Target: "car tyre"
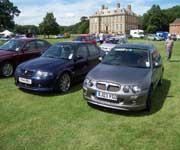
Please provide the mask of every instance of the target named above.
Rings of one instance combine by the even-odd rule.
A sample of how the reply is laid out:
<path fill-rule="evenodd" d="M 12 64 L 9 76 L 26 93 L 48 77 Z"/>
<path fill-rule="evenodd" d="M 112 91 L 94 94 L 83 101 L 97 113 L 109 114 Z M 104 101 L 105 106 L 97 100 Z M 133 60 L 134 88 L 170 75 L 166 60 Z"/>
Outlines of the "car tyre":
<path fill-rule="evenodd" d="M 3 64 L 2 67 L 2 74 L 4 77 L 8 77 L 12 76 L 14 72 L 14 68 L 12 64 L 8 62 L 7 62 Z"/>
<path fill-rule="evenodd" d="M 58 84 L 58 91 L 61 92 L 65 93 L 65 92 L 69 91 L 71 84 L 71 78 L 69 74 L 67 73 L 63 73 L 60 77 L 57 84 Z"/>
<path fill-rule="evenodd" d="M 152 107 L 152 93 L 153 89 L 152 86 L 149 90 L 147 99 L 146 104 L 146 111 L 150 112 Z"/>

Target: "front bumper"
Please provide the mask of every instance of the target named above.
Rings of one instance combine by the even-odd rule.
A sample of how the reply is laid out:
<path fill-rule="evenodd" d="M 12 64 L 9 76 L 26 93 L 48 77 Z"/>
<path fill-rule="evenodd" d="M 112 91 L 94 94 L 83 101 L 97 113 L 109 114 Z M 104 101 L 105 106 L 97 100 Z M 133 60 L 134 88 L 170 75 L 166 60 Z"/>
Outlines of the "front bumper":
<path fill-rule="evenodd" d="M 95 89 L 94 89 L 83 87 L 83 95 L 84 99 L 86 99 L 88 103 L 90 103 L 99 106 L 113 109 L 122 110 L 131 111 L 135 111 L 142 110 L 146 108 L 146 103 L 148 94 L 148 90 L 140 93 L 140 94 L 129 95 L 119 94 L 116 93 L 118 99 L 116 100 L 118 101 L 113 101 L 105 99 L 98 98 L 96 95 L 97 90 Z M 103 92 L 109 93 L 111 92 L 104 91 Z M 114 92 L 113 94 L 115 94 Z"/>
<path fill-rule="evenodd" d="M 21 76 L 15 76 L 15 83 L 17 87 L 18 85 L 18 87 L 23 89 L 32 91 L 37 92 L 46 92 L 53 91 L 55 88 L 55 83 L 54 79 L 38 79 L 31 77 L 33 78 L 29 78 Z M 19 77 L 20 77 L 32 80 L 32 84 L 27 84 L 19 82 Z"/>

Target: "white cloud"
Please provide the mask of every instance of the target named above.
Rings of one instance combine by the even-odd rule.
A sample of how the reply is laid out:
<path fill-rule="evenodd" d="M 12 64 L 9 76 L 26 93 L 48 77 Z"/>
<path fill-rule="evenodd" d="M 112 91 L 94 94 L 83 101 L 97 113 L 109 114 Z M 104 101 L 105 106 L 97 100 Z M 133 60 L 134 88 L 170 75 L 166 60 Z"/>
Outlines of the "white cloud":
<path fill-rule="evenodd" d="M 142 14 L 148 10 L 155 1 L 155 0 L 127 0 L 119 1 L 121 0 L 89 0 L 75 1 L 71 3 L 67 1 L 63 0 L 52 0 L 47 3 L 47 2 L 42 5 L 37 6 L 36 2 L 32 5 L 26 5 L 26 2 L 19 4 L 18 7 L 21 11 L 21 12 L 20 16 L 15 18 L 16 23 L 21 24 L 33 24 L 38 25 L 43 19 L 47 12 L 53 12 L 56 18 L 57 22 L 61 25 L 71 25 L 78 22 L 82 16 L 89 16 L 91 15 L 100 8 L 102 4 L 106 4 L 109 8 L 113 8 L 115 7 L 117 2 L 121 2 L 121 7 L 127 7 L 127 4 L 131 4 L 132 6 L 133 11 L 138 14 Z"/>

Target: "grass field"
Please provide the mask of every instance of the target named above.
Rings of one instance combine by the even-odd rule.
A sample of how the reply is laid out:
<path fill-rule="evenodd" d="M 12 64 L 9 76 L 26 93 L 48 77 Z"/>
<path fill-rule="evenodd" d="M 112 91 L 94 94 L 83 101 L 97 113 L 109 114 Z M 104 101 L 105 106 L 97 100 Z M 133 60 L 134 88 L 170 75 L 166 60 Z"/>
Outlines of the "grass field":
<path fill-rule="evenodd" d="M 15 86 L 13 78 L 5 79 L 0 79 L 0 150 L 26 150 L 56 150 L 67 150 L 71 149 L 76 150 L 144 150 L 180 150 L 180 144 L 180 84 L 180 42 L 176 42 L 171 63 L 166 61 L 164 46 L 164 42 L 152 42 L 157 46 L 163 57 L 165 66 L 164 84 L 160 87 L 158 87 L 153 96 L 153 107 L 151 112 L 129 112 L 105 110 L 88 106 L 82 97 L 82 85 L 80 84 L 72 87 L 70 92 L 64 95 L 51 93 L 47 94 L 34 94 L 21 91 Z M 57 42 L 54 39 L 52 43 Z M 144 41 L 137 41 L 140 42 L 146 42 Z"/>

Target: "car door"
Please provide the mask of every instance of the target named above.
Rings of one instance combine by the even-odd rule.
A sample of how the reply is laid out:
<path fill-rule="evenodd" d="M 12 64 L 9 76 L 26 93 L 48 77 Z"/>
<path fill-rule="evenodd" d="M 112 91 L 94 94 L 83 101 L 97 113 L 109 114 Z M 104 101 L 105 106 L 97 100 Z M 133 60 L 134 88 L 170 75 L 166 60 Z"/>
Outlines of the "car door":
<path fill-rule="evenodd" d="M 93 44 L 89 44 L 87 45 L 88 47 L 89 55 L 88 59 L 89 65 L 89 70 L 90 70 L 96 66 L 100 61 L 99 60 L 100 55 L 100 51 L 98 47 Z"/>
<path fill-rule="evenodd" d="M 152 54 L 152 59 L 153 67 L 152 65 L 153 69 L 153 84 L 155 87 L 158 83 L 160 79 L 162 70 L 162 64 L 161 60 L 160 55 L 156 49 Z"/>
<path fill-rule="evenodd" d="M 47 50 L 50 46 L 51 45 L 47 42 L 42 40 L 37 40 L 36 43 L 37 49 L 37 53 L 41 54 Z"/>
<path fill-rule="evenodd" d="M 75 52 L 74 61 L 74 67 L 75 77 L 85 76 L 88 72 L 89 71 L 88 68 L 89 64 L 88 63 L 88 50 L 86 45 L 84 44 L 82 44 L 78 46 Z"/>
<path fill-rule="evenodd" d="M 37 57 L 41 55 L 41 51 L 39 50 L 38 50 L 36 41 L 34 40 L 32 41 L 31 41 L 27 43 L 26 44 L 23 49 L 23 54 L 22 61 L 24 61 L 32 59 Z"/>

